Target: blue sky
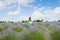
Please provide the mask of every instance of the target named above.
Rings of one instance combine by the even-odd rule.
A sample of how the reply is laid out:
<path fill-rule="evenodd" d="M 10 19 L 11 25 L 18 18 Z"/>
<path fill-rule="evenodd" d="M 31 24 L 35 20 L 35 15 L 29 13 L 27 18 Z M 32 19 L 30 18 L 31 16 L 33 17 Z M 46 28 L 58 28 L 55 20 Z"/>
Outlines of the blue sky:
<path fill-rule="evenodd" d="M 9 20 L 14 21 L 28 20 L 28 16 L 29 18 L 31 15 L 32 19 L 32 20 L 39 19 L 43 19 L 44 21 L 48 21 L 46 20 L 50 21 L 59 20 L 60 18 L 60 0 L 0 0 L 0 20 L 11 21 Z"/>

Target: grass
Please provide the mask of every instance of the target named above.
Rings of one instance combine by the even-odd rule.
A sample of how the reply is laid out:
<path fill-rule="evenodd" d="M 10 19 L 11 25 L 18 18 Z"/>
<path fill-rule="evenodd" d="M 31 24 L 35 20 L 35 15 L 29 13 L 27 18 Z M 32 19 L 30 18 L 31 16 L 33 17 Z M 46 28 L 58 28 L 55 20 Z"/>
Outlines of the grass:
<path fill-rule="evenodd" d="M 0 32 L 1 32 L 5 29 L 3 27 L 0 27 Z"/>
<path fill-rule="evenodd" d="M 8 26 L 5 26 L 4 29 L 8 29 Z"/>
<path fill-rule="evenodd" d="M 51 34 L 51 40 L 60 40 L 60 28 L 55 28 L 55 29 L 51 31 L 50 36 Z"/>
<path fill-rule="evenodd" d="M 2 36 L 0 40 L 19 40 L 19 37 L 16 35 L 12 33 L 10 33 L 7 35 Z"/>
<path fill-rule="evenodd" d="M 35 30 L 31 30 L 27 32 L 22 35 L 21 40 L 46 40 L 44 34 L 38 31 Z"/>
<path fill-rule="evenodd" d="M 38 26 L 37 24 L 36 28 L 41 29 L 43 30 L 28 30 L 28 32 L 24 32 L 26 33 L 22 32 L 24 33 L 20 32 L 24 30 L 22 29 L 24 28 L 16 27 L 12 28 L 12 30 L 13 30 L 19 33 L 19 32 L 23 34 L 18 36 L 20 36 L 20 38 L 15 34 L 14 33 L 10 33 L 6 35 L 2 35 L 0 36 L 0 40 L 48 40 L 49 38 L 46 36 L 45 36 L 44 32 L 47 32 L 48 34 L 48 29 L 50 34 L 47 35 L 50 35 L 51 38 L 50 39 L 53 40 L 60 40 L 60 27 L 56 27 L 55 29 L 55 27 L 50 25 L 51 24 L 46 24 L 46 28 L 45 26 L 41 24 L 41 25 Z M 1 31 L 5 31 L 3 30 L 8 29 L 8 26 L 4 26 L 6 27 L 2 26 L 1 25 L 0 30 L 1 35 L 3 32 Z M 23 25 L 25 28 L 29 28 L 30 29 L 28 25 L 27 24 L 23 24 Z M 51 31 L 50 32 L 50 30 L 51 30 Z M 41 31 L 41 32 L 40 33 L 40 31 Z M 42 32 L 43 31 L 43 34 Z"/>
<path fill-rule="evenodd" d="M 46 26 L 50 31 L 54 26 L 51 25 L 46 23 Z"/>
<path fill-rule="evenodd" d="M 24 27 L 28 28 L 30 27 L 26 24 L 23 24 Z"/>
<path fill-rule="evenodd" d="M 47 31 L 47 28 L 42 25 L 36 27 L 39 28 L 43 30 L 44 32 Z"/>
<path fill-rule="evenodd" d="M 2 27 L 4 26 L 0 27 L 0 32 L 1 32 L 6 29 L 8 29 L 8 26 Z"/>
<path fill-rule="evenodd" d="M 13 30 L 17 32 L 20 32 L 24 29 L 19 27 L 18 27 L 14 27 Z"/>

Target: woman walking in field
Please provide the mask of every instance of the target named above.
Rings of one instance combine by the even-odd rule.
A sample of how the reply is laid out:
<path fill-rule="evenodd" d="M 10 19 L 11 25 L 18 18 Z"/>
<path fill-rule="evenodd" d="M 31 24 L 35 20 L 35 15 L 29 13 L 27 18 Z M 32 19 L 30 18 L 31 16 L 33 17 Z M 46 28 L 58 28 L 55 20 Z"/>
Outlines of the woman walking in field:
<path fill-rule="evenodd" d="M 31 29 L 32 26 L 32 22 L 31 17 L 29 17 L 28 24 Z"/>

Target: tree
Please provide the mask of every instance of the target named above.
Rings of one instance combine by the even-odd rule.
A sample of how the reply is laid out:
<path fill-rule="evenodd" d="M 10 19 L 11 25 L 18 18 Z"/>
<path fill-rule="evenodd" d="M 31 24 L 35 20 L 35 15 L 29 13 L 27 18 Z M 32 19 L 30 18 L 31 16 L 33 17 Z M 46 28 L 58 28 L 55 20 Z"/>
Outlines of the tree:
<path fill-rule="evenodd" d="M 12 21 L 7 21 L 10 23 L 15 23 Z"/>
<path fill-rule="evenodd" d="M 27 22 L 27 20 L 22 20 L 22 22 Z"/>
<path fill-rule="evenodd" d="M 60 20 L 57 21 L 60 22 Z"/>
<path fill-rule="evenodd" d="M 1 24 L 3 22 L 1 21 L 0 21 Z"/>
<path fill-rule="evenodd" d="M 35 20 L 32 22 L 43 22 L 43 20 Z"/>
<path fill-rule="evenodd" d="M 43 22 L 43 20 L 40 20 L 40 22 Z"/>

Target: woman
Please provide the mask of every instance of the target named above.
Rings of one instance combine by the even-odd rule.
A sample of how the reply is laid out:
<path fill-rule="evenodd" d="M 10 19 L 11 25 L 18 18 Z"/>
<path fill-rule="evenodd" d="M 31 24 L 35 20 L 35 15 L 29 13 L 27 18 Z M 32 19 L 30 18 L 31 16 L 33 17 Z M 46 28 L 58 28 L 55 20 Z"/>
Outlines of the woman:
<path fill-rule="evenodd" d="M 28 22 L 29 27 L 32 27 L 32 21 L 30 16 Z"/>

